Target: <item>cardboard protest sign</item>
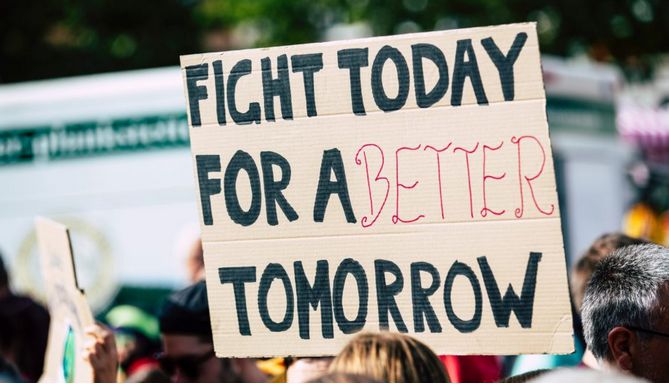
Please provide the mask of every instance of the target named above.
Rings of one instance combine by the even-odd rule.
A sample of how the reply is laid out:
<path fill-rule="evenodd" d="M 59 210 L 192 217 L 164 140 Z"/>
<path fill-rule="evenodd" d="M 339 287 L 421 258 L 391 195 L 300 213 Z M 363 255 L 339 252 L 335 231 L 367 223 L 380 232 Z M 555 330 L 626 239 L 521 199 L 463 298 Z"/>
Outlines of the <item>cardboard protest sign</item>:
<path fill-rule="evenodd" d="M 93 382 L 93 373 L 91 365 L 83 359 L 83 351 L 84 331 L 86 327 L 94 324 L 94 319 L 83 292 L 78 286 L 69 233 L 66 227 L 56 222 L 43 218 L 37 218 L 35 222 L 41 257 L 41 265 L 51 319 L 44 371 L 40 382 Z"/>
<path fill-rule="evenodd" d="M 387 330 L 409 333 L 443 354 L 567 353 L 573 350 L 571 318 L 554 172 L 545 109 L 545 100 L 535 23 L 511 25 L 314 44 L 181 56 L 181 63 L 187 102 L 215 349 L 218 356 L 333 355 L 357 332 Z"/>

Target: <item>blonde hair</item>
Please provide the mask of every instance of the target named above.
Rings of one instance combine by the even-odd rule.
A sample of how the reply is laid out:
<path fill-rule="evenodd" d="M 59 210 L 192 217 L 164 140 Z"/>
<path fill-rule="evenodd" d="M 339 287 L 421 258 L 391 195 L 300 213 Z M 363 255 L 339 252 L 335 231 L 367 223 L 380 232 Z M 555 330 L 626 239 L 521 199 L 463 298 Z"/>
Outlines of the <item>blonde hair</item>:
<path fill-rule="evenodd" d="M 338 372 L 365 376 L 383 382 L 449 382 L 449 378 L 444 368 L 443 364 L 432 350 L 420 341 L 406 335 L 395 333 L 383 332 L 381 333 L 366 333 L 360 334 L 351 340 L 336 357 L 330 366 L 329 370 L 332 374 Z"/>

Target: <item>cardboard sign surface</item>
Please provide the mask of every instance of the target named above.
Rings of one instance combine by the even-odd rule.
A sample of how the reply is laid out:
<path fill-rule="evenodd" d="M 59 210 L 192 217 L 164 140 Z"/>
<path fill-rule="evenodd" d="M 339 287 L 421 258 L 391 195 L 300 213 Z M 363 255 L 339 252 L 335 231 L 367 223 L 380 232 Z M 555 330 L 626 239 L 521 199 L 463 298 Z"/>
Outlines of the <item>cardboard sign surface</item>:
<path fill-rule="evenodd" d="M 535 24 L 521 24 L 315 44 L 181 56 L 187 102 L 215 349 L 218 356 L 333 355 L 357 332 L 387 330 L 411 333 L 441 354 L 567 353 L 573 350 L 571 318 L 557 198 Z"/>
<path fill-rule="evenodd" d="M 84 328 L 94 324 L 94 319 L 83 292 L 78 287 L 69 233 L 66 227 L 56 222 L 43 218 L 37 218 L 35 223 L 40 250 L 42 271 L 44 279 L 51 319 L 44 371 L 40 382 L 93 382 L 93 372 L 90 364 L 83 359 Z"/>

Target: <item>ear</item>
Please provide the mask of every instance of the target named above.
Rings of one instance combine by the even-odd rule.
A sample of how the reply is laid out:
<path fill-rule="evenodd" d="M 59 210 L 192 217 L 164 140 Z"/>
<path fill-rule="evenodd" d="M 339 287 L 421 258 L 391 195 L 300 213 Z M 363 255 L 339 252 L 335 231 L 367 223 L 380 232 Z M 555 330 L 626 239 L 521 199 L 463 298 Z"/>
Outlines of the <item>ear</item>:
<path fill-rule="evenodd" d="M 614 363 L 622 370 L 631 372 L 633 368 L 633 358 L 636 352 L 636 334 L 632 331 L 624 327 L 614 327 L 608 334 L 608 339 L 609 353 Z"/>

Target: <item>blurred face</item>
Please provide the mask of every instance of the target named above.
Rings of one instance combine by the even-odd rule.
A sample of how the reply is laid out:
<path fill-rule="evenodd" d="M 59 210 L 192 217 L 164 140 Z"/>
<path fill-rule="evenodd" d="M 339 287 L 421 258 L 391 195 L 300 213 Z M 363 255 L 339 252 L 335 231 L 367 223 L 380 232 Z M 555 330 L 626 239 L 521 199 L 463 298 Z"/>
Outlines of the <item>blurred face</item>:
<path fill-rule="evenodd" d="M 638 331 L 638 333 L 645 333 L 646 339 L 639 340 L 638 345 L 638 356 L 633 357 L 633 368 L 631 372 L 638 376 L 653 382 L 669 382 L 669 286 L 665 286 L 665 288 L 660 296 L 660 304 L 658 307 L 658 320 L 652 330 L 657 333 Z"/>
<path fill-rule="evenodd" d="M 255 359 L 219 359 L 215 355 L 212 343 L 203 341 L 200 337 L 188 335 L 173 335 L 163 334 L 162 337 L 164 349 L 164 353 L 159 359 L 161 367 L 170 377 L 172 382 L 265 382 L 268 377 L 259 370 Z"/>
<path fill-rule="evenodd" d="M 173 382 L 221 382 L 225 375 L 223 363 L 213 354 L 213 345 L 207 342 L 203 342 L 198 336 L 188 335 L 163 335 L 164 355 L 159 359 L 162 367 L 166 374 L 168 374 Z"/>
<path fill-rule="evenodd" d="M 611 355 L 610 363 L 622 370 L 653 382 L 669 382 L 669 284 L 659 295 L 659 304 L 656 308 L 656 321 L 652 328 L 642 328 L 633 324 L 628 326 L 619 326 L 610 331 L 608 337 L 609 351 Z"/>

